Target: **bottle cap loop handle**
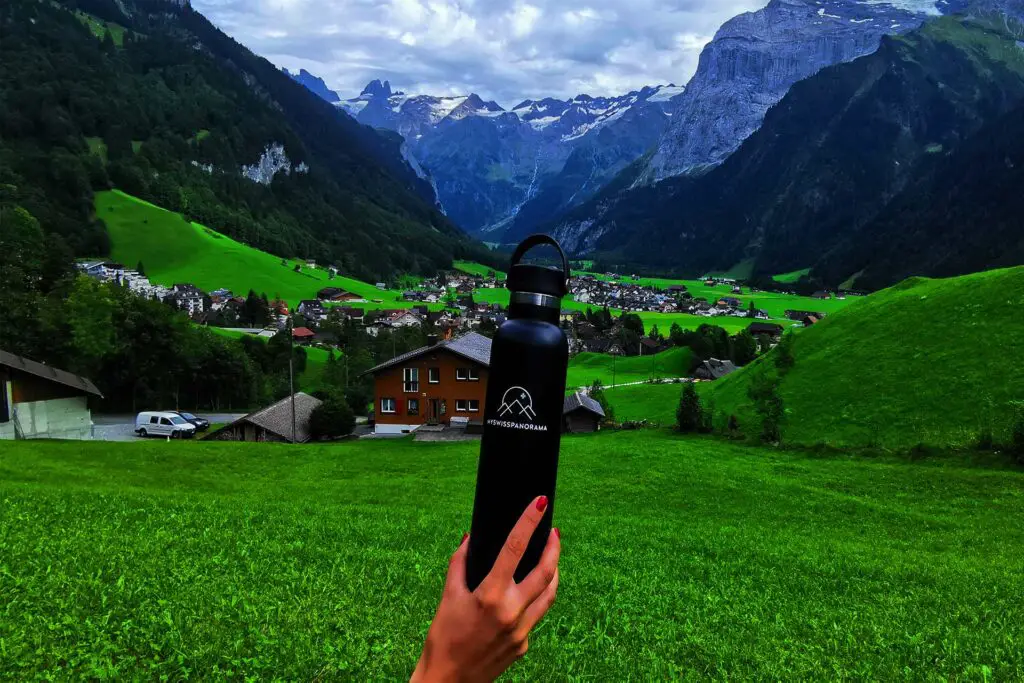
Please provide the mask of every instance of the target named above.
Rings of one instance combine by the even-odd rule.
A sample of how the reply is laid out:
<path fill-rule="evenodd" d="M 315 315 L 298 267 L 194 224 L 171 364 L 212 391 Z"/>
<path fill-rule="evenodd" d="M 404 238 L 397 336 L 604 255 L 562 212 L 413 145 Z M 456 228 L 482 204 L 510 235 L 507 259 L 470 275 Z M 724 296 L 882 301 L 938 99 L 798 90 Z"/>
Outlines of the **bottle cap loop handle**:
<path fill-rule="evenodd" d="M 563 250 L 557 240 L 550 236 L 545 234 L 535 234 L 530 236 L 520 243 L 513 254 L 511 262 L 511 266 L 517 265 L 527 252 L 538 246 L 547 245 L 554 247 L 558 252 L 561 258 L 562 264 L 562 271 L 565 278 L 568 279 L 570 271 L 567 258 Z"/>

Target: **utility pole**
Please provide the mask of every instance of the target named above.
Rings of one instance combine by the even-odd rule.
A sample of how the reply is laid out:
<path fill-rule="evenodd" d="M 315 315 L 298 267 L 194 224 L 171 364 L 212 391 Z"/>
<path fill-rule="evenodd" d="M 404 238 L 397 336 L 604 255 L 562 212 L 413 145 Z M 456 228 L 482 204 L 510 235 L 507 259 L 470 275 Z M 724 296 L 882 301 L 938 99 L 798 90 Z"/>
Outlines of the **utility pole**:
<path fill-rule="evenodd" d="M 287 329 L 289 336 L 289 382 L 291 413 L 291 429 L 292 443 L 296 444 L 296 412 L 294 382 L 294 345 L 293 322 L 289 314 Z"/>

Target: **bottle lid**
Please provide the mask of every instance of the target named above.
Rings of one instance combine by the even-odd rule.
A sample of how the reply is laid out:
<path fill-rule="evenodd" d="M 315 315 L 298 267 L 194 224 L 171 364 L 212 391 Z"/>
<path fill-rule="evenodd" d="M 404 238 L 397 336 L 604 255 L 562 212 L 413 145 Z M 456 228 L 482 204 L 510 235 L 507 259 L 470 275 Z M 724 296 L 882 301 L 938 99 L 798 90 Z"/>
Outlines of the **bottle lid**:
<path fill-rule="evenodd" d="M 567 257 L 557 241 L 548 235 L 536 234 L 524 240 L 516 249 L 512 258 L 506 286 L 510 291 L 539 294 L 560 299 L 568 293 L 568 277 L 570 272 Z M 540 245 L 551 245 L 558 251 L 562 261 L 562 268 L 541 266 L 529 264 L 521 264 L 520 261 L 527 252 Z"/>

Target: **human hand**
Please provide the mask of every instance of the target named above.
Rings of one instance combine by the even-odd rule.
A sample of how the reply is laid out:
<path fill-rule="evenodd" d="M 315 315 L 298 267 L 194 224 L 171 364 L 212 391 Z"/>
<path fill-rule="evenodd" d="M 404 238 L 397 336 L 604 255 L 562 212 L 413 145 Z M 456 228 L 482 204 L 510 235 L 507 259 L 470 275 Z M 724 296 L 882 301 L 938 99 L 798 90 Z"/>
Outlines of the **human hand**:
<path fill-rule="evenodd" d="M 468 534 L 451 558 L 446 583 L 440 605 L 429 630 L 423 652 L 411 679 L 413 683 L 430 683 L 434 681 L 493 681 L 527 652 L 529 631 L 539 622 L 555 600 L 559 578 L 560 537 L 557 529 L 552 530 L 537 567 L 517 585 L 513 576 L 533 534 L 543 517 L 548 501 L 544 495 L 531 502 L 512 530 L 491 571 L 474 592 L 468 590 L 465 573 Z"/>

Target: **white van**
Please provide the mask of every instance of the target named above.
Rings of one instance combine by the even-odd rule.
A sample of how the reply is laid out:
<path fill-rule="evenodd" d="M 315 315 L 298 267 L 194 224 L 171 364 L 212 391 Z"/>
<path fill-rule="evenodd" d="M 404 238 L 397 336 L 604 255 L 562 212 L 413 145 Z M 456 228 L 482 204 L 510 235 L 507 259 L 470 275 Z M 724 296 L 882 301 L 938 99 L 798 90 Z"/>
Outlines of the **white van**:
<path fill-rule="evenodd" d="M 170 412 L 140 412 L 136 418 L 135 431 L 140 437 L 154 436 L 176 438 L 192 438 L 195 434 L 195 426 L 176 413 Z"/>

